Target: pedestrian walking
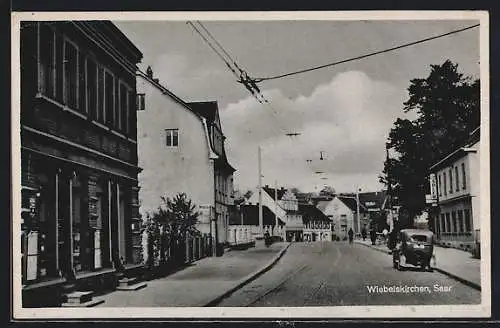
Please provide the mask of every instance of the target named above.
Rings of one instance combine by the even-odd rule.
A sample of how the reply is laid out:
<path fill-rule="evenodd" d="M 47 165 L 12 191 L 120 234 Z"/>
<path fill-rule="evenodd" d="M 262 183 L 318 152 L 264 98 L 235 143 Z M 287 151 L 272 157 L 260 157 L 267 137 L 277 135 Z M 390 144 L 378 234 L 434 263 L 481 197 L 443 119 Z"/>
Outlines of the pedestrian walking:
<path fill-rule="evenodd" d="M 366 228 L 365 226 L 362 230 L 362 238 L 364 242 L 367 236 L 367 233 Z"/>
<path fill-rule="evenodd" d="M 349 239 L 349 243 L 352 244 L 353 242 L 353 238 L 354 232 L 352 228 L 350 228 L 350 230 L 348 232 Z"/>

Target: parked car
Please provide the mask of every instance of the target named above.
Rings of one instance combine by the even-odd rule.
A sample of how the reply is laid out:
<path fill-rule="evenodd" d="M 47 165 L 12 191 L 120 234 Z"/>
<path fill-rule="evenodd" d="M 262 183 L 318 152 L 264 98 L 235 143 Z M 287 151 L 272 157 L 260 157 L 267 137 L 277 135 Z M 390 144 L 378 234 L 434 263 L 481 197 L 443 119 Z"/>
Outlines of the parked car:
<path fill-rule="evenodd" d="M 401 230 L 397 239 L 397 243 L 392 252 L 393 258 L 393 267 L 399 270 L 403 270 L 408 264 L 422 269 L 423 270 L 427 269 L 433 271 L 430 265 L 434 252 L 434 236 L 433 231 L 416 229 L 405 229 Z"/>

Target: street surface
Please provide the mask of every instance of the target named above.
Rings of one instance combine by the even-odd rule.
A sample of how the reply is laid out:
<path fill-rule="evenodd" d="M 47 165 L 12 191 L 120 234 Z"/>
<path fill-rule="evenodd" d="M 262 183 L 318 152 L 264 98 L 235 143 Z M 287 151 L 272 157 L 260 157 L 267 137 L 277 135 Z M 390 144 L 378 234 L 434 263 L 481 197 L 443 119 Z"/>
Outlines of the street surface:
<path fill-rule="evenodd" d="M 269 271 L 223 300 L 217 305 L 225 307 L 241 307 L 245 306 L 264 307 L 272 307 L 366 305 L 435 305 L 458 304 L 480 304 L 480 292 L 437 272 L 422 272 L 415 269 L 409 269 L 400 272 L 392 268 L 392 260 L 391 256 L 362 245 L 339 242 L 318 242 L 314 243 L 293 243 L 281 260 Z"/>

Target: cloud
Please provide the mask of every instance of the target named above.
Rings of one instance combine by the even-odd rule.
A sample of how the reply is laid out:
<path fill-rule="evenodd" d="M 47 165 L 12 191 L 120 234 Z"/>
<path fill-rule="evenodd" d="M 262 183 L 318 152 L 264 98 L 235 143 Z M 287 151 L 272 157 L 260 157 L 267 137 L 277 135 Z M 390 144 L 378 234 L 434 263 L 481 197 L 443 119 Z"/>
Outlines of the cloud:
<path fill-rule="evenodd" d="M 396 117 L 402 114 L 401 108 L 405 93 L 388 83 L 372 79 L 361 71 L 348 71 L 336 75 L 329 83 L 318 85 L 310 95 L 301 95 L 293 99 L 288 98 L 279 90 L 265 90 L 264 95 L 271 102 L 271 107 L 259 104 L 251 96 L 231 104 L 221 110 L 221 117 L 224 133 L 227 137 L 227 151 L 230 161 L 238 170 L 235 175 L 236 184 L 242 189 L 255 187 L 258 183 L 257 160 L 257 147 L 262 145 L 264 183 L 273 184 L 276 179 L 280 185 L 296 186 L 304 190 L 313 190 L 328 184 L 339 190 L 353 190 L 355 185 L 367 190 L 379 189 L 378 176 L 381 172 L 385 155 L 385 140 Z M 284 134 L 295 131 L 302 134 L 296 137 L 289 137 Z M 324 155 L 324 160 L 320 160 L 320 150 Z M 316 171 L 326 172 L 323 174 L 315 174 Z"/>

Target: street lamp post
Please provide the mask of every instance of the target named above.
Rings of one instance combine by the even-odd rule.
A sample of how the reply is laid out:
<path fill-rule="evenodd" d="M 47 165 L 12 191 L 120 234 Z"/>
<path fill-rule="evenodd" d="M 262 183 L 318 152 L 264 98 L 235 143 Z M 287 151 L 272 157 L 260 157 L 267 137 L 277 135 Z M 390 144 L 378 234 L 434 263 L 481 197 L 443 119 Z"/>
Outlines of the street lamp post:
<path fill-rule="evenodd" d="M 262 162 L 261 152 L 261 148 L 262 147 L 258 146 L 258 162 L 259 186 L 258 190 L 259 196 L 259 206 L 258 210 L 259 214 L 259 226 L 260 234 L 262 237 L 264 232 L 263 229 L 263 218 L 262 197 L 262 165 L 261 160 Z"/>

